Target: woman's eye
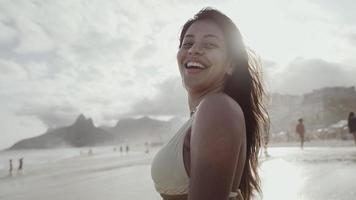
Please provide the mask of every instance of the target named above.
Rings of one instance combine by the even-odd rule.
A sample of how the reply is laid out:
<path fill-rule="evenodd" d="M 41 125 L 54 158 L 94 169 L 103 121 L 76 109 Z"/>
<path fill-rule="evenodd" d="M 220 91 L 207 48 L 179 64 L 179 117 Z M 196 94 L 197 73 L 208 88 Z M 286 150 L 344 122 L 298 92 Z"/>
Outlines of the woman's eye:
<path fill-rule="evenodd" d="M 183 43 L 182 47 L 186 49 L 191 47 L 193 44 L 192 42 L 186 42 L 184 43 Z"/>
<path fill-rule="evenodd" d="M 205 43 L 204 46 L 205 48 L 210 49 L 216 48 L 219 46 L 217 44 L 213 43 Z"/>

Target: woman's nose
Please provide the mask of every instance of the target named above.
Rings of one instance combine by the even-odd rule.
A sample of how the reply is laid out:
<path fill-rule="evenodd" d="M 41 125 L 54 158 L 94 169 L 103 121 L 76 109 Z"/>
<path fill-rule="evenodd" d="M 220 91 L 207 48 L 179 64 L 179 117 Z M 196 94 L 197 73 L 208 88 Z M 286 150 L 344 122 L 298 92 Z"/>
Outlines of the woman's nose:
<path fill-rule="evenodd" d="M 199 43 L 194 43 L 188 51 L 189 54 L 192 55 L 199 55 L 203 54 L 204 50 L 203 51 L 202 45 L 198 44 Z"/>

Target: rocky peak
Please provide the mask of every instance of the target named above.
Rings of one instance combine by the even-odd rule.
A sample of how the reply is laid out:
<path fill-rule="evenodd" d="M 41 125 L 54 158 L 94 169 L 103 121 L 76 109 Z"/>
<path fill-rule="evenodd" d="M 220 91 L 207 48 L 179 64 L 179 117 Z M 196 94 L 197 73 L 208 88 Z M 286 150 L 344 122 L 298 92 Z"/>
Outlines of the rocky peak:
<path fill-rule="evenodd" d="M 72 125 L 75 126 L 87 126 L 94 127 L 93 120 L 90 118 L 87 119 L 83 114 L 80 114 L 77 118 L 74 124 Z"/>

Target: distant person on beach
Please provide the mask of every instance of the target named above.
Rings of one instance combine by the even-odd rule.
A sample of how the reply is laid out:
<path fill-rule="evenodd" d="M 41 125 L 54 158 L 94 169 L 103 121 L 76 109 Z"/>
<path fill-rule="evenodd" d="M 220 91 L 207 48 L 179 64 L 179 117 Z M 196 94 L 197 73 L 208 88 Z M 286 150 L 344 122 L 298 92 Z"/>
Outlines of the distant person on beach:
<path fill-rule="evenodd" d="M 251 200 L 256 193 L 260 192 L 260 181 L 258 171 L 259 154 L 262 143 L 263 132 L 267 129 L 268 120 L 263 99 L 264 93 L 260 68 L 260 62 L 256 55 L 245 46 L 240 32 L 232 20 L 220 11 L 212 8 L 204 8 L 184 24 L 180 34 L 177 56 L 177 61 L 183 85 L 187 92 L 190 117 L 166 145 L 159 150 L 152 161 L 151 174 L 156 189 L 164 200 Z M 168 104 L 175 104 L 178 102 L 164 102 Z"/>
<path fill-rule="evenodd" d="M 120 153 L 124 152 L 123 151 L 123 148 L 121 144 L 120 146 Z"/>
<path fill-rule="evenodd" d="M 144 143 L 146 149 L 145 150 L 144 152 L 147 153 L 149 153 L 149 143 L 147 142 Z"/>
<path fill-rule="evenodd" d="M 126 153 L 130 152 L 129 151 L 129 145 L 126 145 Z"/>
<path fill-rule="evenodd" d="M 299 120 L 298 118 L 298 123 L 296 127 L 296 133 L 299 135 L 301 143 L 301 148 L 303 149 L 304 140 L 305 132 L 305 127 L 303 123 L 303 119 L 301 117 Z"/>
<path fill-rule="evenodd" d="M 88 150 L 88 155 L 91 156 L 93 155 L 93 150 L 91 149 Z"/>
<path fill-rule="evenodd" d="M 268 152 L 268 147 L 269 139 L 269 135 L 267 134 L 265 134 L 263 140 L 263 145 L 264 153 L 265 157 L 270 157 L 269 153 Z"/>
<path fill-rule="evenodd" d="M 356 146 L 356 118 L 353 112 L 350 112 L 348 118 L 348 125 L 349 133 L 353 135 L 355 144 Z"/>
<path fill-rule="evenodd" d="M 20 158 L 19 160 L 18 173 L 19 174 L 23 174 L 24 173 L 23 164 L 23 158 Z"/>
<path fill-rule="evenodd" d="M 9 161 L 9 175 L 12 176 L 13 176 L 13 163 L 11 158 Z"/>

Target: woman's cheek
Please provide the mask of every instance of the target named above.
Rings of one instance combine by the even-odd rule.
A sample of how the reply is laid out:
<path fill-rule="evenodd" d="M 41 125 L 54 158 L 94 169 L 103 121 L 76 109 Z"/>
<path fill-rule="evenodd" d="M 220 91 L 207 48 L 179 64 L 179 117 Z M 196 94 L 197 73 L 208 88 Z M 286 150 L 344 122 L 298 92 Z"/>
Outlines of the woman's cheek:
<path fill-rule="evenodd" d="M 183 53 L 183 50 L 181 49 L 179 49 L 177 53 L 177 59 L 179 63 L 182 59 L 183 54 L 182 56 Z"/>
<path fill-rule="evenodd" d="M 182 65 L 184 58 L 184 50 L 180 49 L 179 51 L 178 49 L 177 56 L 177 61 L 180 68 L 183 64 Z"/>

